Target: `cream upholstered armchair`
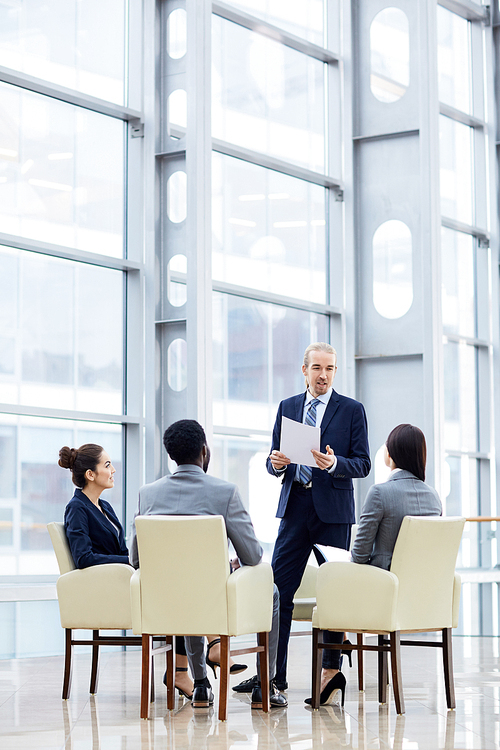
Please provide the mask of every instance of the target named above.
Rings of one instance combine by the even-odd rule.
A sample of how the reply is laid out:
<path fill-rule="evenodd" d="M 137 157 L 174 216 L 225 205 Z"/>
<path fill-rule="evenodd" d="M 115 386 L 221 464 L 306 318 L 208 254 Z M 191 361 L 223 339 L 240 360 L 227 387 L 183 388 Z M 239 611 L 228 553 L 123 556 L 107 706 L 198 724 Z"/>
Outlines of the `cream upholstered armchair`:
<path fill-rule="evenodd" d="M 141 639 L 133 636 L 100 636 L 99 630 L 125 630 L 133 628 L 130 601 L 130 580 L 135 568 L 128 565 L 115 563 L 94 566 L 83 569 L 76 569 L 67 540 L 63 523 L 53 521 L 47 525 L 61 574 L 57 582 L 57 592 L 60 614 L 61 624 L 65 631 L 65 662 L 62 699 L 69 698 L 71 685 L 73 645 L 92 645 L 92 661 L 90 687 L 89 693 L 97 693 L 99 658 L 99 646 L 104 645 L 141 645 Z M 93 637 L 89 639 L 73 639 L 73 629 L 93 630 Z"/>
<path fill-rule="evenodd" d="M 387 652 L 391 655 L 392 682 L 397 714 L 405 712 L 401 675 L 400 645 L 427 646 L 440 646 L 443 651 L 445 689 L 448 708 L 455 708 L 453 675 L 451 629 L 458 625 L 461 580 L 454 571 L 465 519 L 457 517 L 418 517 L 406 516 L 403 520 L 395 546 L 390 571 L 371 566 L 352 563 L 326 563 L 319 568 L 317 578 L 317 605 L 313 614 L 312 707 L 319 708 L 321 651 L 325 648 L 343 648 L 332 644 L 322 644 L 321 630 L 344 631 L 379 634 L 378 646 L 359 644 L 351 647 L 360 653 L 364 650 L 375 650 L 379 652 L 379 701 L 385 704 L 387 687 Z M 401 640 L 400 633 L 442 631 L 442 641 Z"/>
<path fill-rule="evenodd" d="M 148 697 L 151 675 L 152 636 L 159 633 L 168 636 L 185 635 L 221 634 L 221 650 L 219 719 L 226 720 L 229 679 L 230 636 L 258 633 L 260 646 L 237 650 L 237 654 L 260 651 L 263 706 L 264 711 L 269 711 L 268 639 L 272 618 L 273 580 L 271 566 L 264 563 L 253 566 L 245 566 L 230 574 L 225 523 L 222 516 L 178 516 L 150 515 L 135 518 L 140 566 L 131 578 L 131 591 L 133 632 L 142 634 L 142 655 L 141 718 L 147 719 L 149 715 Z M 167 686 L 167 699 L 173 693 L 173 669 L 167 672 L 172 684 Z"/>

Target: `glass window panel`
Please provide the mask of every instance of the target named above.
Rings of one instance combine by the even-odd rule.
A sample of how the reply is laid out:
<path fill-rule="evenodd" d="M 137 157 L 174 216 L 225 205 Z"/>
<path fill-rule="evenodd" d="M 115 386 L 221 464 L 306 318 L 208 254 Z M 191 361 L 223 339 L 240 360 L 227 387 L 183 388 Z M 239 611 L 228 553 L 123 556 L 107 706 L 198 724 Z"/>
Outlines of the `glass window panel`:
<path fill-rule="evenodd" d="M 5 84 L 0 84 L 0 231 L 45 242 L 118 257 L 123 257 L 124 199 L 124 124 L 119 120 Z"/>
<path fill-rule="evenodd" d="M 187 44 L 187 17 L 186 10 L 182 8 L 175 8 L 169 15 L 167 21 L 167 54 L 173 59 L 180 59 L 186 54 Z"/>
<path fill-rule="evenodd" d="M 281 485 L 267 472 L 266 461 L 270 448 L 270 440 L 255 438 L 239 438 L 217 435 L 214 439 L 209 473 L 234 483 L 238 486 L 244 506 L 250 513 L 257 537 L 265 550 L 266 558 L 270 560 L 280 520 L 275 518 Z"/>
<path fill-rule="evenodd" d="M 442 227 L 441 257 L 442 261 L 442 301 L 443 329 L 445 333 L 459 334 L 463 336 L 476 337 L 475 282 L 474 241 L 472 236 Z"/>
<path fill-rule="evenodd" d="M 408 17 L 400 8 L 390 7 L 379 12 L 375 17 L 370 27 L 371 70 L 370 85 L 373 95 L 382 102 L 389 103 L 399 100 L 405 93 L 409 85 L 410 79 L 410 55 Z"/>
<path fill-rule="evenodd" d="M 440 176 L 441 212 L 444 216 L 458 220 L 467 224 L 473 224 L 474 219 L 473 204 L 473 165 L 472 128 L 444 116 L 440 116 Z"/>
<path fill-rule="evenodd" d="M 278 402 L 305 389 L 301 367 L 305 348 L 313 341 L 328 341 L 329 320 L 327 316 L 302 311 L 229 295 L 213 293 L 213 361 L 214 365 L 213 386 L 214 391 L 213 420 L 215 425 L 271 430 L 275 419 Z"/>
<path fill-rule="evenodd" d="M 126 56 L 125 35 L 127 0 L 44 0 L 11 0 L 0 4 L 0 64 L 51 82 L 120 104 L 125 104 L 125 60 Z"/>
<path fill-rule="evenodd" d="M 451 450 L 476 451 L 477 447 L 478 419 L 477 414 L 477 388 L 476 351 L 475 347 L 463 343 L 445 342 L 443 349 L 444 359 L 444 399 L 445 413 L 444 436 L 445 448 Z"/>
<path fill-rule="evenodd" d="M 213 137 L 295 163 L 317 171 L 325 171 L 325 64 L 319 61 L 235 24 L 213 15 L 212 126 Z"/>
<path fill-rule="evenodd" d="M 471 114 L 471 70 L 470 47 L 470 23 L 465 19 L 438 5 L 437 10 L 438 62 L 439 97 L 440 101 L 467 113 Z"/>
<path fill-rule="evenodd" d="M 213 153 L 213 168 L 212 226 L 213 234 L 212 274 L 214 279 L 297 298 L 322 303 L 326 303 L 326 191 L 322 187 L 233 158 Z"/>
<path fill-rule="evenodd" d="M 75 488 L 71 480 L 71 474 L 57 465 L 59 449 L 64 445 L 75 447 L 91 442 L 101 445 L 111 455 L 116 471 L 114 488 L 105 493 L 105 499 L 112 504 L 119 518 L 122 518 L 123 469 L 122 464 L 122 426 L 118 425 L 26 417 L 3 414 L 0 418 L 0 470 L 2 497 L 0 501 L 0 567 L 3 575 L 14 575 L 55 574 L 58 569 L 46 525 L 49 521 L 62 521 L 65 507 L 72 496 Z M 4 477 L 10 477 L 8 488 Z M 19 484 L 14 480 L 17 475 L 20 479 Z"/>
<path fill-rule="evenodd" d="M 325 38 L 324 23 L 325 13 L 324 0 L 238 0 L 231 4 L 268 22 L 320 46 L 325 46 Z"/>
<path fill-rule="evenodd" d="M 394 319 L 402 317 L 410 308 L 413 302 L 412 255 L 412 239 L 409 227 L 400 220 L 389 220 L 378 227 L 373 236 L 373 300 L 375 308 L 379 314 L 388 319 Z"/>
<path fill-rule="evenodd" d="M 123 412 L 123 272 L 4 247 L 0 247 L 0 292 L 11 279 L 13 308 L 19 311 L 15 319 L 6 330 L 12 343 L 13 357 L 0 371 L 0 402 L 116 414 Z M 0 322 L 4 317 L 4 306 L 0 304 Z"/>
<path fill-rule="evenodd" d="M 448 456 L 445 461 L 443 475 L 446 487 L 444 492 L 443 505 L 444 514 L 448 516 L 462 516 L 469 517 L 479 515 L 478 498 L 478 479 L 479 463 L 477 459 L 461 456 Z M 479 567 L 479 546 L 478 523 L 466 523 L 456 564 L 457 568 Z"/>

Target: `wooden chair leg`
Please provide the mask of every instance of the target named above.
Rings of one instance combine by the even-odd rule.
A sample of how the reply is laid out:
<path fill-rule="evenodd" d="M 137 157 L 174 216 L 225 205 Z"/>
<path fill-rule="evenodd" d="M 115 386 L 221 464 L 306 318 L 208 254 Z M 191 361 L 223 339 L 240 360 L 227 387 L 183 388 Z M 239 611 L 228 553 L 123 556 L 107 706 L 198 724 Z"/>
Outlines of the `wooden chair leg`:
<path fill-rule="evenodd" d="M 166 651 L 166 663 L 167 685 L 167 707 L 169 710 L 173 710 L 175 706 L 175 636 L 166 636 L 166 644 L 172 647 Z"/>
<path fill-rule="evenodd" d="M 95 642 L 92 646 L 92 657 L 91 674 L 90 687 L 89 692 L 93 695 L 97 693 L 98 680 L 99 674 L 99 644 Z M 97 640 L 99 637 L 99 630 L 93 630 L 93 641 Z"/>
<path fill-rule="evenodd" d="M 387 652 L 379 649 L 378 654 L 378 679 L 379 703 L 384 704 L 387 702 L 387 689 L 388 673 Z M 384 635 L 378 635 L 378 646 L 381 647 L 384 645 Z"/>
<path fill-rule="evenodd" d="M 319 648 L 319 644 L 322 643 L 322 631 L 313 627 L 312 650 L 312 708 L 316 710 L 319 709 L 320 703 L 320 689 L 321 669 L 322 649 Z"/>
<path fill-rule="evenodd" d="M 358 690 L 363 692 L 364 688 L 364 653 L 361 649 L 357 651 L 358 678 Z M 363 643 L 363 633 L 357 633 L 357 645 L 362 647 Z"/>
<path fill-rule="evenodd" d="M 452 632 L 451 628 L 446 628 L 442 630 L 443 654 L 444 677 L 447 705 L 448 709 L 455 709 L 456 705 L 455 697 L 453 669 L 452 648 Z"/>
<path fill-rule="evenodd" d="M 220 669 L 219 706 L 219 710 L 218 717 L 220 721 L 227 721 L 227 710 L 229 681 L 229 664 L 230 638 L 226 635 L 220 635 L 220 642 L 221 654 Z"/>
<path fill-rule="evenodd" d="M 141 685 L 141 706 L 140 715 L 142 719 L 149 719 L 149 702 L 151 687 L 151 658 L 152 636 L 147 634 L 142 634 L 142 662 Z"/>
<path fill-rule="evenodd" d="M 264 651 L 260 653 L 260 675 L 262 699 L 262 710 L 267 714 L 270 710 L 270 701 L 269 678 L 269 632 L 262 632 L 258 634 L 258 645 L 264 647 Z"/>
<path fill-rule="evenodd" d="M 69 699 L 71 689 L 72 671 L 72 652 L 73 648 L 72 643 L 72 629 L 65 629 L 65 654 L 64 675 L 63 682 L 62 699 L 65 700 Z"/>
<path fill-rule="evenodd" d="M 400 637 L 400 631 L 395 631 L 390 633 L 390 643 L 391 663 L 393 690 L 397 714 L 405 714 L 405 709 L 402 685 L 401 662 Z"/>

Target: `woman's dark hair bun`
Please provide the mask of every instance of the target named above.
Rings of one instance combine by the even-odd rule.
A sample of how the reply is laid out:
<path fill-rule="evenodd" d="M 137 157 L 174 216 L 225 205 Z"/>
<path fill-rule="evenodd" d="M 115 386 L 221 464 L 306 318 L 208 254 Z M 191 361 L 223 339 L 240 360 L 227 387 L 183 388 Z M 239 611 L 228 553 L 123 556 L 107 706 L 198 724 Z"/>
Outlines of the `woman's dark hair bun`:
<path fill-rule="evenodd" d="M 62 468 L 66 468 L 72 470 L 74 466 L 75 461 L 78 454 L 77 450 L 73 448 L 69 448 L 68 446 L 65 446 L 59 450 L 59 459 L 58 463 Z"/>

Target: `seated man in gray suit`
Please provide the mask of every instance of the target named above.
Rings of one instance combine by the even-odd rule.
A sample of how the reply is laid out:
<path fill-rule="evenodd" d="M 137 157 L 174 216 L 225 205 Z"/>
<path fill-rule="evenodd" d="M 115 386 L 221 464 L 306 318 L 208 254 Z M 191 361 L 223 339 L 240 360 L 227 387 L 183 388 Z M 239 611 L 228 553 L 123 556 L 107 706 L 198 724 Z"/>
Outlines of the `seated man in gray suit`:
<path fill-rule="evenodd" d="M 249 515 L 243 505 L 237 487 L 233 484 L 207 475 L 210 455 L 204 430 L 197 421 L 184 419 L 174 423 L 165 431 L 163 440 L 168 456 L 178 464 L 175 472 L 141 488 L 137 515 L 163 514 L 168 515 L 222 515 L 225 520 L 227 535 L 233 545 L 238 557 L 237 561 L 232 561 L 233 568 L 243 565 L 257 565 L 261 560 L 263 551 L 258 541 Z M 207 677 L 204 641 L 202 637 L 185 637 L 187 654 L 194 677 L 193 707 L 205 707 L 213 703 L 213 694 Z M 287 707 L 287 700 L 274 685 L 279 627 L 279 593 L 274 585 L 272 629 L 269 636 L 270 703 L 272 707 Z M 133 566 L 139 567 L 138 549 L 134 523 L 132 533 L 130 560 Z M 260 681 L 252 691 L 252 707 L 261 707 L 262 701 Z"/>

